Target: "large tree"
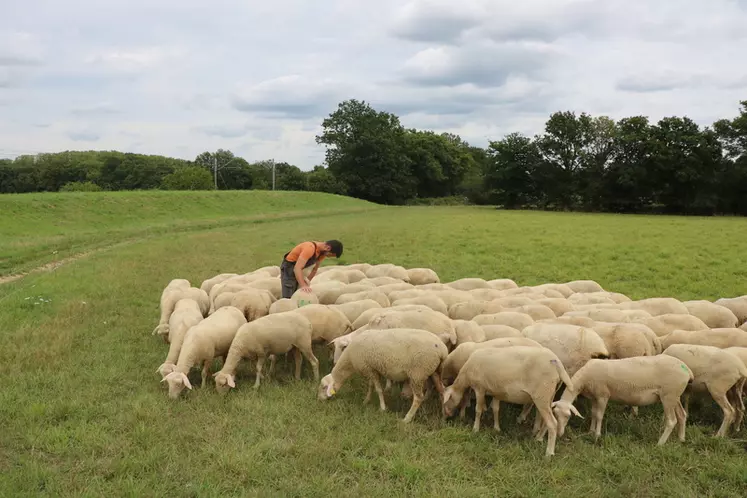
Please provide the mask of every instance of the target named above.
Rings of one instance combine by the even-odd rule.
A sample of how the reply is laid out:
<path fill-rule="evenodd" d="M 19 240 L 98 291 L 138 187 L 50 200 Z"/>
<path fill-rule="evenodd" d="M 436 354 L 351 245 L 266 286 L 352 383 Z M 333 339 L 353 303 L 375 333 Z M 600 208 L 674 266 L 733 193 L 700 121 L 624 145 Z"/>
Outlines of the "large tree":
<path fill-rule="evenodd" d="M 352 99 L 340 103 L 337 109 L 322 122 L 323 132 L 315 138 L 317 142 L 326 146 L 326 164 L 337 179 L 343 182 L 349 195 L 379 203 L 394 204 L 401 204 L 413 196 L 416 190 L 416 180 L 412 174 L 411 161 L 407 155 L 405 131 L 396 115 L 390 113 L 377 111 L 365 102 Z"/>
<path fill-rule="evenodd" d="M 490 142 L 488 150 L 488 162 L 485 174 L 485 187 L 489 194 L 489 200 L 510 209 L 527 205 L 536 202 L 538 193 L 536 182 L 537 170 L 542 160 L 539 148 L 536 141 L 519 133 L 511 133 L 501 140 Z"/>

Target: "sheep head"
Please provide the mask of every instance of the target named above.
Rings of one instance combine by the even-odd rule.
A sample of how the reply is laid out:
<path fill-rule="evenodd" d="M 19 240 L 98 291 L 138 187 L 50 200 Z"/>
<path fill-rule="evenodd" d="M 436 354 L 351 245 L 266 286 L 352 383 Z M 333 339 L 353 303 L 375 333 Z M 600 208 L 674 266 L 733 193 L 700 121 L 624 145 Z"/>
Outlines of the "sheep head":
<path fill-rule="evenodd" d="M 172 399 L 176 399 L 185 387 L 192 391 L 192 386 L 186 374 L 182 372 L 173 371 L 164 377 L 161 382 L 167 382 L 169 387 L 169 397 Z"/>
<path fill-rule="evenodd" d="M 224 394 L 228 392 L 232 388 L 236 388 L 234 376 L 220 371 L 213 374 L 215 381 L 216 389 L 219 393 Z"/>
<path fill-rule="evenodd" d="M 456 390 L 453 386 L 449 386 L 449 387 L 445 389 L 443 397 L 443 410 L 444 416 L 449 417 L 453 416 L 455 409 L 460 405 L 464 392 Z"/>
<path fill-rule="evenodd" d="M 340 387 L 335 385 L 335 380 L 330 373 L 321 379 L 318 391 L 318 399 L 323 401 L 329 399 L 336 394 L 336 387 Z"/>
<path fill-rule="evenodd" d="M 578 411 L 572 403 L 561 399 L 552 403 L 551 406 L 558 423 L 558 437 L 562 437 L 567 424 L 572 415 L 576 415 L 581 418 L 584 418 Z"/>

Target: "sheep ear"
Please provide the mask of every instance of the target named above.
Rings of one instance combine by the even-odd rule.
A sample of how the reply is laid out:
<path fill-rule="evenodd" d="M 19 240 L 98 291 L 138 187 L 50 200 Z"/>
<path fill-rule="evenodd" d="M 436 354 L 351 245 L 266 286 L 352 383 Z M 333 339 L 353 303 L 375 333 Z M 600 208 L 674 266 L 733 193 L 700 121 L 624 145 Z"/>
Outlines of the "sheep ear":
<path fill-rule="evenodd" d="M 443 398 L 443 404 L 446 404 L 451 397 L 452 393 L 452 389 L 449 387 L 444 391 Z"/>
<path fill-rule="evenodd" d="M 227 383 L 231 388 L 235 388 L 236 387 L 235 382 L 233 376 L 231 376 L 229 375 L 227 379 Z"/>
<path fill-rule="evenodd" d="M 185 386 L 186 387 L 191 390 L 192 390 L 192 386 L 186 374 L 182 373 L 181 375 Z"/>
<path fill-rule="evenodd" d="M 582 419 L 584 419 L 585 418 L 581 415 L 573 404 L 570 404 L 570 408 L 571 412 Z"/>

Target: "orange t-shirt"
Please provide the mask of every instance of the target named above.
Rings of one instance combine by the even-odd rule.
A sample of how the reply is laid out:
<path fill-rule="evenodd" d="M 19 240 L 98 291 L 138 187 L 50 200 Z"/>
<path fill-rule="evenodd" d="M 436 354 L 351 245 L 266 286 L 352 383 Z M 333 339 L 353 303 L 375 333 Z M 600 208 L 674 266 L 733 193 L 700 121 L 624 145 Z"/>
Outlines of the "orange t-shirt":
<path fill-rule="evenodd" d="M 298 245 L 291 250 L 286 257 L 287 260 L 291 262 L 297 262 L 300 256 L 308 261 L 312 256 L 316 256 L 318 261 L 322 261 L 325 257 L 320 255 L 322 250 L 321 246 L 322 242 L 315 242 L 318 244 L 315 249 L 314 242 L 304 242 Z"/>

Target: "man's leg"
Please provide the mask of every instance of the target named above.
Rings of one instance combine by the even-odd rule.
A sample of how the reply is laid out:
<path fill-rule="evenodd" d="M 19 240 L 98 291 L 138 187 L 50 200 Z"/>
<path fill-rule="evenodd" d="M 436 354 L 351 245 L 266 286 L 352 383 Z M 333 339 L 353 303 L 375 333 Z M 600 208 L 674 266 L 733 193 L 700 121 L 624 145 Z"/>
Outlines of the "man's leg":
<path fill-rule="evenodd" d="M 284 262 L 281 266 L 281 274 L 280 272 L 282 298 L 290 298 L 295 293 L 298 288 L 298 283 L 293 271 L 294 269 L 293 265 Z"/>

